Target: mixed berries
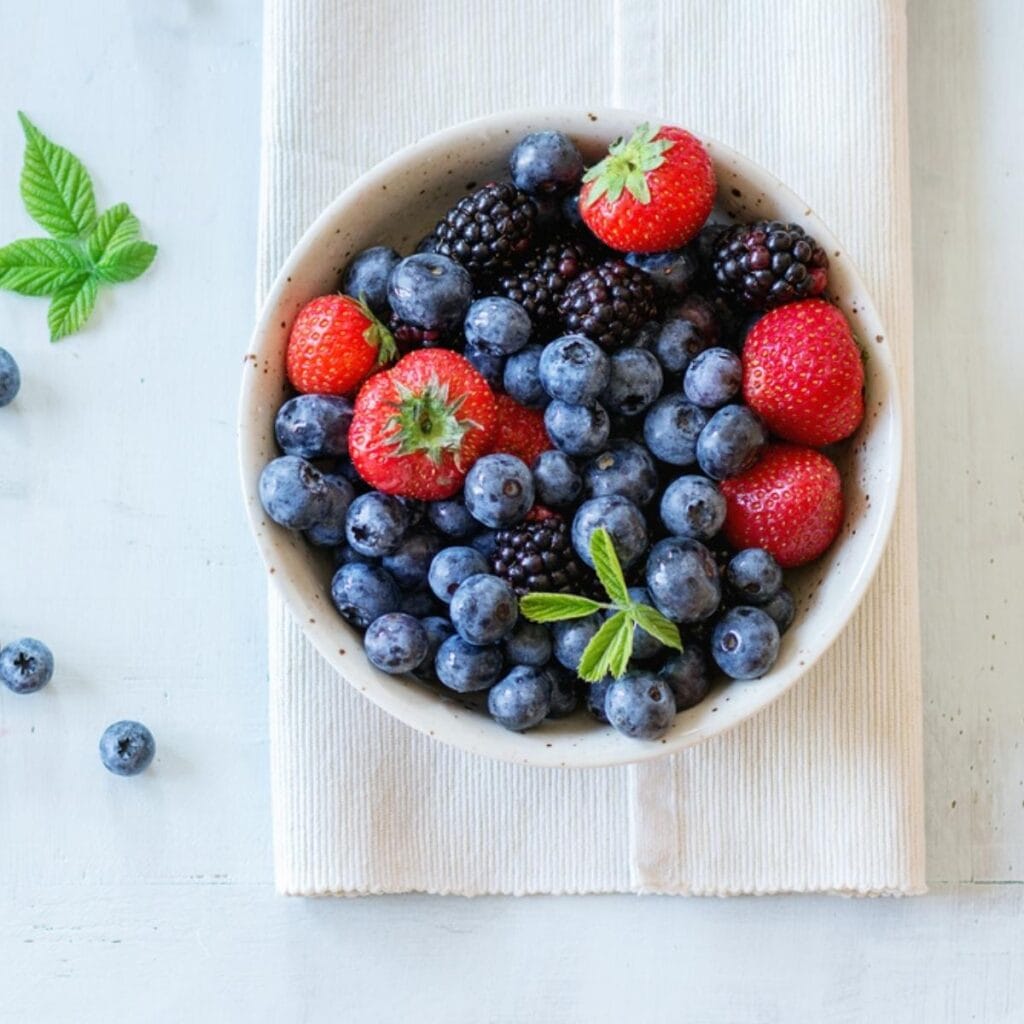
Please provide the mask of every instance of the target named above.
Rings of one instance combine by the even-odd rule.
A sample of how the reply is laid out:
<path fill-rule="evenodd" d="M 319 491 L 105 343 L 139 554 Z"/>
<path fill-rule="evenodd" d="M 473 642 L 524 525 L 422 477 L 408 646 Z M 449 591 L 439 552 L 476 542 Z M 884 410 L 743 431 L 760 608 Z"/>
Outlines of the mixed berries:
<path fill-rule="evenodd" d="M 821 448 L 851 437 L 864 417 L 863 370 L 858 346 L 842 313 L 825 298 L 829 263 L 820 245 L 798 225 L 768 221 L 726 225 L 711 221 L 716 185 L 711 159 L 699 139 L 677 127 L 643 125 L 589 170 L 572 139 L 555 130 L 529 134 L 510 153 L 509 180 L 485 183 L 457 202 L 410 256 L 379 245 L 355 255 L 342 275 L 339 294 L 316 297 L 297 314 L 286 348 L 287 374 L 296 392 L 278 411 L 274 432 L 282 454 L 264 468 L 258 491 L 269 518 L 334 551 L 333 604 L 350 624 L 363 631 L 366 656 L 383 673 L 410 675 L 452 694 L 474 694 L 498 724 L 519 732 L 581 710 L 633 738 L 655 740 L 670 728 L 676 714 L 703 701 L 717 677 L 754 681 L 770 671 L 797 609 L 782 572 L 822 556 L 838 534 L 845 512 L 839 471 Z"/>

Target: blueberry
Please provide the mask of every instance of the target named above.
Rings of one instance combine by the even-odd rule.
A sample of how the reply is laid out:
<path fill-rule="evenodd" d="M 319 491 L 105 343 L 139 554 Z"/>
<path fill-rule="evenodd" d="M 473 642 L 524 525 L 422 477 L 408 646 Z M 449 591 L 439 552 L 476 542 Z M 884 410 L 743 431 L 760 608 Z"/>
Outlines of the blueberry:
<path fill-rule="evenodd" d="M 503 656 L 498 646 L 480 646 L 468 643 L 455 633 L 442 642 L 435 657 L 435 670 L 438 677 L 445 686 L 460 693 L 471 692 L 487 689 L 495 683 L 503 670 Z"/>
<path fill-rule="evenodd" d="M 428 652 L 429 642 L 426 630 L 417 618 L 403 612 L 393 612 L 380 616 L 370 624 L 364 637 L 364 650 L 371 663 L 380 670 L 392 674 L 403 674 L 413 671 L 422 663 Z"/>
<path fill-rule="evenodd" d="M 399 589 L 391 574 L 379 566 L 356 563 L 350 563 L 339 568 L 332 579 L 331 588 L 332 600 L 340 614 L 348 621 L 359 628 L 365 628 L 376 618 L 399 609 L 401 597 Z"/>
<path fill-rule="evenodd" d="M 325 474 L 325 478 L 333 492 L 328 509 L 320 520 L 312 525 L 305 533 L 306 538 L 314 545 L 332 547 L 342 544 L 346 537 L 346 526 L 348 509 L 355 497 L 354 486 L 344 477 Z"/>
<path fill-rule="evenodd" d="M 464 485 L 464 499 L 468 510 L 480 523 L 493 528 L 502 528 L 516 524 L 524 518 L 534 503 L 534 490 L 532 474 L 523 461 L 509 454 L 492 454 L 480 458 L 468 472 Z"/>
<path fill-rule="evenodd" d="M 655 740 L 663 736 L 669 729 L 676 713 L 676 704 L 674 694 L 670 686 L 655 674 L 647 671 L 632 671 L 611 684 L 605 696 L 605 712 L 609 722 L 617 731 L 631 738 L 650 740 Z"/>
<path fill-rule="evenodd" d="M 728 610 L 715 626 L 712 636 L 711 651 L 713 658 L 724 673 L 734 679 L 747 680 L 760 678 L 771 668 L 777 659 L 780 639 L 779 628 L 771 617 L 760 608 L 741 606 Z"/>
<path fill-rule="evenodd" d="M 761 606 L 762 610 L 771 617 L 778 627 L 780 635 L 785 633 L 793 623 L 796 613 L 795 602 L 792 592 L 784 585 L 774 596 Z"/>
<path fill-rule="evenodd" d="M 584 467 L 583 475 L 586 494 L 592 498 L 619 494 L 640 506 L 648 504 L 653 498 L 658 488 L 658 477 L 654 462 L 645 447 L 633 441 L 622 439 L 611 440 L 607 449 L 591 459 Z"/>
<path fill-rule="evenodd" d="M 661 520 L 672 535 L 691 538 L 706 542 L 711 540 L 722 528 L 726 514 L 726 501 L 717 485 L 706 477 L 686 474 L 669 483 L 662 495 L 660 506 Z"/>
<path fill-rule="evenodd" d="M 6 406 L 14 400 L 20 388 L 21 381 L 19 368 L 14 358 L 7 350 L 0 348 L 0 407 Z"/>
<path fill-rule="evenodd" d="M 407 589 L 417 589 L 427 584 L 427 576 L 433 560 L 442 547 L 442 540 L 431 530 L 414 530 L 407 533 L 396 549 L 382 558 L 381 563 L 384 568 L 391 573 L 400 587 Z"/>
<path fill-rule="evenodd" d="M 596 613 L 582 618 L 555 622 L 552 626 L 553 652 L 556 660 L 567 669 L 575 672 L 585 648 L 602 624 L 602 617 Z"/>
<path fill-rule="evenodd" d="M 481 554 L 487 559 L 489 564 L 493 561 L 494 555 L 497 549 L 497 538 L 496 531 L 492 530 L 483 530 L 468 539 L 468 545 Z"/>
<path fill-rule="evenodd" d="M 464 332 L 467 344 L 492 355 L 507 356 L 524 348 L 529 341 L 532 325 L 529 313 L 519 304 L 502 296 L 488 296 L 477 300 L 470 306 L 464 322 Z"/>
<path fill-rule="evenodd" d="M 783 583 L 782 569 L 772 555 L 760 548 L 749 548 L 736 553 L 729 562 L 725 571 L 725 579 L 733 595 L 742 599 L 745 604 L 763 605 L 778 593 Z"/>
<path fill-rule="evenodd" d="M 479 529 L 479 524 L 468 511 L 461 496 L 454 498 L 435 501 L 428 506 L 428 517 L 435 527 L 446 536 L 461 538 L 469 536 Z"/>
<path fill-rule="evenodd" d="M 435 666 L 436 655 L 444 641 L 455 634 L 449 620 L 445 617 L 432 615 L 428 615 L 419 619 L 427 637 L 427 652 L 419 667 L 413 671 L 418 677 L 432 681 L 437 678 Z"/>
<path fill-rule="evenodd" d="M 385 246 L 375 246 L 362 251 L 353 258 L 346 268 L 342 278 L 341 291 L 348 295 L 365 301 L 373 311 L 379 314 L 387 313 L 388 306 L 388 282 L 391 274 L 399 262 L 401 258 L 395 250 Z"/>
<path fill-rule="evenodd" d="M 706 413 L 697 406 L 686 400 L 682 393 L 673 393 L 660 398 L 648 411 L 644 423 L 644 439 L 651 452 L 661 461 L 672 465 L 683 466 L 692 465 L 696 460 L 696 450 L 698 439 L 708 421 Z"/>
<path fill-rule="evenodd" d="M 687 294 L 699 271 L 699 265 L 695 253 L 688 247 L 683 249 L 651 253 L 629 253 L 624 257 L 626 262 L 648 274 L 659 294 L 674 298 L 682 298 Z"/>
<path fill-rule="evenodd" d="M 713 479 L 721 480 L 741 474 L 754 464 L 767 441 L 767 436 L 761 421 L 744 405 L 729 405 L 718 410 L 707 423 L 698 439 L 696 449 L 697 460 L 702 470 Z"/>
<path fill-rule="evenodd" d="M 529 408 L 544 408 L 550 399 L 540 380 L 539 373 L 540 358 L 545 346 L 531 345 L 510 356 L 505 363 L 503 375 L 503 384 L 505 392 L 521 404 Z"/>
<path fill-rule="evenodd" d="M 548 434 L 554 444 L 561 450 L 570 455 L 587 456 L 596 454 L 606 445 L 610 432 L 610 422 L 607 413 L 601 405 L 596 403 L 592 406 L 571 405 L 559 400 L 554 400 L 545 408 L 544 423 Z"/>
<path fill-rule="evenodd" d="M 36 692 L 50 682 L 54 669 L 54 658 L 49 648 L 40 641 L 32 638 L 23 638 L 5 645 L 0 651 L 0 680 L 8 689 L 17 694 L 26 694 Z"/>
<path fill-rule="evenodd" d="M 439 551 L 434 557 L 429 567 L 429 585 L 433 593 L 444 603 L 449 603 L 462 582 L 472 576 L 490 572 L 490 563 L 484 556 L 472 547 L 464 546 L 452 546 Z"/>
<path fill-rule="evenodd" d="M 513 149 L 509 164 L 512 180 L 519 189 L 531 195 L 565 193 L 575 188 L 582 178 L 584 167 L 583 159 L 578 149 L 571 139 L 562 132 L 547 130 L 526 135 Z"/>
<path fill-rule="evenodd" d="M 485 351 L 473 345 L 467 344 L 463 350 L 463 355 L 484 379 L 492 390 L 499 389 L 502 384 L 506 360 L 504 356 Z"/>
<path fill-rule="evenodd" d="M 569 228 L 575 231 L 579 231 L 586 230 L 579 209 L 579 192 L 572 192 L 564 197 L 562 201 L 561 208 L 562 216 Z"/>
<path fill-rule="evenodd" d="M 437 240 L 435 234 L 431 231 L 417 242 L 414 248 L 414 254 L 432 254 L 436 252 L 436 244 Z"/>
<path fill-rule="evenodd" d="M 589 684 L 587 692 L 587 709 L 594 718 L 603 723 L 608 724 L 605 704 L 608 691 L 613 682 L 610 678 L 601 682 Z"/>
<path fill-rule="evenodd" d="M 663 374 L 661 366 L 656 357 L 643 347 L 626 347 L 618 350 L 609 358 L 610 368 L 609 382 L 599 398 L 612 416 L 633 417 L 645 411 L 660 395 L 663 385 Z"/>
<path fill-rule="evenodd" d="M 682 711 L 694 706 L 704 699 L 710 688 L 711 678 L 708 669 L 707 659 L 700 647 L 693 643 L 686 643 L 682 652 L 674 652 L 666 661 L 659 673 L 659 677 L 671 688 L 675 698 L 677 712 Z"/>
<path fill-rule="evenodd" d="M 337 498 L 335 489 L 319 470 L 303 458 L 287 455 L 273 460 L 264 467 L 259 480 L 259 496 L 265 511 L 275 523 L 293 529 L 306 529 L 323 520 L 330 512 Z"/>
<path fill-rule="evenodd" d="M 155 739 L 147 727 L 138 722 L 122 720 L 111 724 L 103 733 L 99 742 L 100 757 L 105 768 L 118 776 L 134 776 L 145 770 L 153 760 L 155 753 Z"/>
<path fill-rule="evenodd" d="M 672 318 L 664 322 L 652 344 L 651 349 L 667 373 L 683 373 L 692 359 L 705 349 L 708 343 L 700 329 L 691 321 L 682 319 Z"/>
<path fill-rule="evenodd" d="M 547 717 L 553 719 L 566 717 L 576 709 L 579 697 L 576 675 L 556 665 L 549 665 L 546 670 L 549 679 L 551 683 L 551 694 L 549 710 Z"/>
<path fill-rule="evenodd" d="M 356 551 L 347 542 L 336 546 L 334 553 L 334 565 L 335 569 L 340 568 L 341 566 L 353 563 L 368 564 L 376 564 L 378 560 L 370 556 L 364 555 Z"/>
<path fill-rule="evenodd" d="M 742 364 L 740 358 L 731 350 L 720 347 L 706 349 L 695 357 L 686 370 L 683 383 L 684 392 L 689 400 L 705 408 L 717 408 L 731 401 L 739 392 L 742 381 Z"/>
<path fill-rule="evenodd" d="M 488 711 L 499 724 L 512 731 L 523 731 L 538 725 L 547 715 L 550 709 L 552 684 L 549 675 L 543 670 L 526 666 L 517 666 L 492 687 L 488 695 Z"/>
<path fill-rule="evenodd" d="M 518 603 L 515 593 L 506 581 L 494 575 L 480 573 L 469 577 L 458 587 L 450 602 L 450 615 L 452 623 L 459 635 L 469 643 L 481 645 L 494 643 L 506 637 L 515 627 L 518 617 Z"/>
<path fill-rule="evenodd" d="M 413 527 L 419 525 L 427 518 L 428 508 L 428 502 L 418 499 L 403 496 L 399 496 L 398 500 L 407 514 L 407 527 Z"/>
<path fill-rule="evenodd" d="M 346 398 L 330 395 L 302 394 L 282 404 L 275 421 L 275 433 L 278 445 L 285 454 L 299 456 L 310 459 L 345 456 L 348 450 L 347 439 L 353 411 L 352 403 Z"/>
<path fill-rule="evenodd" d="M 592 405 L 609 383 L 610 365 L 608 357 L 596 343 L 583 335 L 566 335 L 551 342 L 543 348 L 539 364 L 539 375 L 542 386 L 551 397 L 571 405 Z"/>
<path fill-rule="evenodd" d="M 542 505 L 557 508 L 575 504 L 583 490 L 583 479 L 573 460 L 562 451 L 554 449 L 542 453 L 535 461 L 532 470 L 536 500 Z"/>
<path fill-rule="evenodd" d="M 628 568 L 638 561 L 647 548 L 648 534 L 643 514 L 634 503 L 620 495 L 610 495 L 590 499 L 582 503 L 577 511 L 572 524 L 572 541 L 578 557 L 593 569 L 593 562 L 590 552 L 590 542 L 592 533 L 601 526 L 608 531 L 622 567 Z"/>
<path fill-rule="evenodd" d="M 718 566 L 711 552 L 700 542 L 689 538 L 671 537 L 658 542 L 652 549 L 648 558 L 646 573 L 647 586 L 656 607 L 667 617 L 676 622 L 694 623 L 702 621 L 714 614 L 720 604 L 721 594 Z"/>
<path fill-rule="evenodd" d="M 399 499 L 376 491 L 371 491 L 356 498 L 349 507 L 346 523 L 346 536 L 348 543 L 357 551 L 368 556 L 379 557 L 397 550 L 408 525 L 408 512 Z"/>
<path fill-rule="evenodd" d="M 401 595 L 399 611 L 406 613 L 420 619 L 434 615 L 441 609 L 432 591 L 427 588 L 420 588 L 406 592 Z"/>
<path fill-rule="evenodd" d="M 663 646 L 655 637 L 648 633 L 639 626 L 635 626 L 633 632 L 633 639 L 632 658 L 639 660 L 646 660 L 656 656 L 663 651 Z M 645 587 L 629 587 L 629 596 L 635 601 L 648 605 L 652 605 L 652 598 Z M 605 619 L 616 613 L 613 609 L 609 609 L 605 614 Z"/>
<path fill-rule="evenodd" d="M 469 274 L 462 266 L 444 256 L 431 253 L 420 253 L 402 259 L 391 273 L 388 284 L 388 300 L 394 313 L 402 320 L 421 328 L 449 332 L 455 330 L 461 323 L 472 300 L 473 284 Z"/>
<path fill-rule="evenodd" d="M 520 620 L 504 642 L 505 655 L 508 664 L 542 667 L 548 664 L 552 656 L 552 638 L 547 628 L 539 623 Z"/>

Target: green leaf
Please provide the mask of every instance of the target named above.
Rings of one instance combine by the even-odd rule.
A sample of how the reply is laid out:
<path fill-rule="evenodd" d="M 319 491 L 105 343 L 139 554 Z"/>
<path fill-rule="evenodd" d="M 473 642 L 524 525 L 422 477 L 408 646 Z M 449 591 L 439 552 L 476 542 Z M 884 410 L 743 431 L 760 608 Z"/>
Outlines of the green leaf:
<path fill-rule="evenodd" d="M 54 296 L 48 312 L 48 323 L 51 335 L 51 342 L 55 342 L 66 336 L 79 330 L 89 318 L 95 305 L 98 287 L 95 277 L 89 276 L 78 282 L 62 287 Z"/>
<path fill-rule="evenodd" d="M 625 606 L 631 604 L 628 589 L 618 557 L 610 534 L 604 527 L 600 527 L 592 533 L 589 545 L 590 554 L 598 577 L 611 600 L 618 605 Z"/>
<path fill-rule="evenodd" d="M 96 206 L 92 183 L 89 174 L 79 160 L 67 150 L 46 138 L 22 112 L 18 113 L 26 139 L 24 161 L 20 183 L 21 194 L 29 215 L 54 237 L 62 239 L 80 238 L 89 232 L 96 220 Z"/>
<path fill-rule="evenodd" d="M 666 617 L 656 609 L 648 605 L 637 603 L 630 610 L 631 616 L 638 626 L 665 646 L 679 651 L 683 649 L 678 626 Z"/>
<path fill-rule="evenodd" d="M 144 241 L 131 241 L 108 249 L 96 266 L 96 271 L 100 279 L 108 283 L 120 283 L 134 280 L 148 269 L 156 255 L 157 246 Z"/>
<path fill-rule="evenodd" d="M 609 674 L 619 677 L 625 670 L 632 650 L 633 636 L 633 623 L 625 612 L 619 611 L 605 621 L 583 651 L 577 670 L 579 677 L 589 682 L 598 682 Z"/>
<path fill-rule="evenodd" d="M 74 284 L 90 273 L 88 261 L 79 248 L 68 243 L 46 238 L 35 238 L 18 240 L 0 249 L 0 288 L 31 296 L 49 295 L 66 286 Z"/>
<path fill-rule="evenodd" d="M 534 592 L 523 596 L 519 603 L 520 610 L 524 617 L 535 622 L 552 622 L 585 617 L 608 606 L 584 597 L 566 594 Z"/>
<path fill-rule="evenodd" d="M 99 263 L 107 251 L 134 240 L 138 237 L 140 230 L 139 222 L 126 203 L 120 203 L 108 209 L 100 216 L 87 240 L 88 254 L 95 263 Z"/>

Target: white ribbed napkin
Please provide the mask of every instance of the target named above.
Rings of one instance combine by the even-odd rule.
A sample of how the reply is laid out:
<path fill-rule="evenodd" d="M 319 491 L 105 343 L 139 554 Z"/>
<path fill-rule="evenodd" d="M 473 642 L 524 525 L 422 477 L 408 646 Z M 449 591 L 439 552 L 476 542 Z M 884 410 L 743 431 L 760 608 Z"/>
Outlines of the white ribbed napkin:
<path fill-rule="evenodd" d="M 891 542 L 868 598 L 833 650 L 784 698 L 742 727 L 680 755 L 638 767 L 577 771 L 517 768 L 460 753 L 393 721 L 328 669 L 270 592 L 270 702 L 276 879 L 280 891 L 292 894 L 422 891 L 457 894 L 633 891 L 715 895 L 793 891 L 893 894 L 922 892 L 924 863 L 913 437 L 908 429 L 903 491 Z M 551 104 L 616 105 L 650 111 L 718 138 L 767 166 L 813 204 L 858 262 L 902 360 L 907 422 L 913 424 L 905 16 L 902 0 L 702 0 L 562 0 L 336 3 L 331 0 L 265 0 L 262 178 L 258 278 L 261 299 L 303 228 L 350 180 L 393 150 L 447 124 L 500 109 Z"/>

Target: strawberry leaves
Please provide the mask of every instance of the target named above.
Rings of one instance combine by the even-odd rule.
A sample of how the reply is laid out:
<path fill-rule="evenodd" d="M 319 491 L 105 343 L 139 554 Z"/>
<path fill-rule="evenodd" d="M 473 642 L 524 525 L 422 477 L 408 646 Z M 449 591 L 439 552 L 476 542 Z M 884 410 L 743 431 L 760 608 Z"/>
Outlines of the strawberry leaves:
<path fill-rule="evenodd" d="M 0 288 L 24 295 L 53 297 L 48 314 L 51 341 L 56 341 L 82 328 L 94 309 L 99 285 L 132 281 L 150 268 L 158 248 L 139 238 L 140 223 L 125 203 L 115 205 L 98 217 L 92 178 L 77 157 L 42 134 L 24 114 L 18 113 L 26 139 L 20 190 L 28 214 L 53 237 L 22 239 L 0 248 Z"/>
<path fill-rule="evenodd" d="M 635 627 L 645 631 L 665 646 L 682 651 L 682 645 L 678 627 L 654 607 L 634 600 L 631 596 L 610 534 L 602 527 L 593 532 L 590 542 L 590 552 L 596 573 L 611 602 L 603 603 L 576 595 L 541 593 L 531 593 L 520 599 L 520 611 L 527 620 L 538 622 L 554 622 L 584 617 L 603 610 L 614 610 L 613 614 L 603 622 L 584 650 L 577 668 L 578 677 L 589 682 L 598 682 L 609 676 L 619 678 L 627 671 L 633 647 Z"/>
<path fill-rule="evenodd" d="M 660 126 L 652 127 L 648 124 L 641 124 L 628 141 L 620 138 L 609 147 L 609 155 L 588 170 L 582 180 L 584 184 L 593 182 L 593 187 L 586 190 L 583 200 L 586 206 L 590 206 L 603 196 L 611 204 L 616 203 L 625 190 L 637 201 L 645 206 L 651 199 L 646 176 L 665 162 L 665 154 L 675 143 L 670 139 L 655 139 L 661 130 Z"/>

